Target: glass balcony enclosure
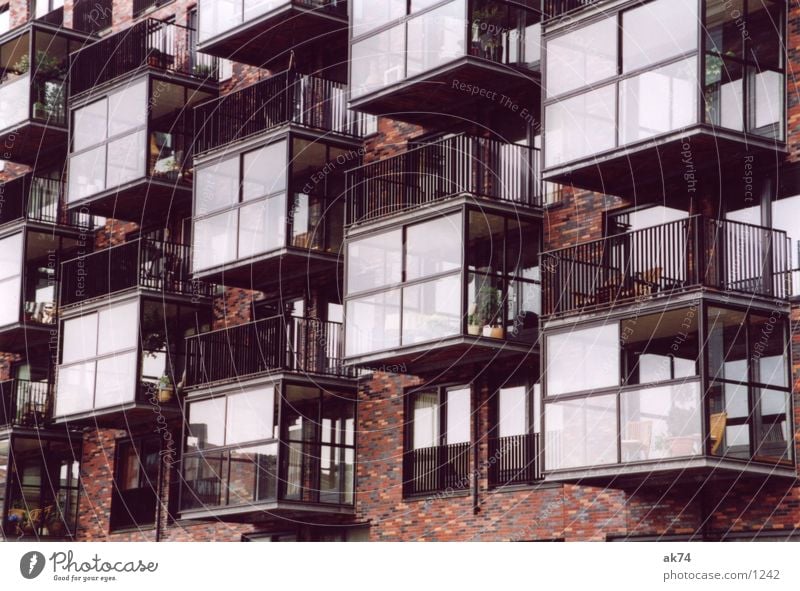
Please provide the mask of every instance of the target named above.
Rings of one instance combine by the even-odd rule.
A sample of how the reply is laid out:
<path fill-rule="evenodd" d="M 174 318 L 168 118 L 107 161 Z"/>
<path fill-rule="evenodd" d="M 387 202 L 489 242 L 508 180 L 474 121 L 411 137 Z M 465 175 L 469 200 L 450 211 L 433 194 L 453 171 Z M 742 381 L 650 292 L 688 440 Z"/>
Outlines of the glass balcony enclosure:
<path fill-rule="evenodd" d="M 708 131 L 734 143 L 746 141 L 758 148 L 780 147 L 785 140 L 785 61 L 783 48 L 785 4 L 777 0 L 655 0 L 622 4 L 618 12 L 594 12 L 565 26 L 553 25 L 545 34 L 546 53 L 544 146 L 546 179 L 556 181 L 569 170 L 581 177 L 579 168 L 598 165 L 596 158 L 611 161 L 604 170 L 606 182 L 616 183 L 611 165 L 615 158 L 655 142 L 672 141 Z M 693 150 L 706 150 L 703 137 L 691 137 Z M 639 160 L 626 165 L 637 169 Z"/>
<path fill-rule="evenodd" d="M 7 540 L 51 538 L 61 539 L 68 538 L 76 532 L 78 510 L 81 446 L 80 438 L 73 440 L 68 437 L 57 436 L 41 431 L 34 437 L 15 434 L 0 440 L 0 509 L 2 523 L 0 538 Z"/>
<path fill-rule="evenodd" d="M 326 269 L 335 264 L 342 243 L 344 227 L 343 171 L 349 164 L 358 164 L 360 157 L 356 149 L 290 133 L 278 136 L 269 143 L 241 152 L 226 154 L 198 164 L 195 180 L 193 270 L 195 276 L 226 284 L 258 289 L 259 281 L 271 282 L 278 271 L 287 280 L 300 270 L 304 280 L 320 266 Z"/>
<path fill-rule="evenodd" d="M 160 299 L 133 297 L 87 309 L 80 309 L 78 314 L 62 319 L 60 364 L 57 368 L 57 386 L 54 409 L 55 422 L 78 424 L 84 421 L 105 425 L 155 421 L 154 404 L 158 404 L 163 412 L 175 414 L 179 413 L 178 395 L 184 381 L 185 353 L 185 337 L 202 329 L 208 330 L 210 311 L 198 310 L 196 306 L 167 303 Z"/>
<path fill-rule="evenodd" d="M 70 208 L 87 208 L 94 213 L 137 221 L 152 219 L 162 221 L 168 207 L 174 208 L 182 202 L 187 204 L 191 194 L 193 125 L 190 106 L 212 97 L 211 93 L 144 75 L 104 92 L 90 96 L 89 101 L 75 104 L 72 109 L 72 143 L 69 156 L 67 201 Z"/>
<path fill-rule="evenodd" d="M 400 359 L 405 353 L 420 358 L 418 350 L 450 349 L 453 354 L 462 347 L 469 347 L 471 356 L 479 355 L 481 347 L 513 349 L 519 352 L 529 351 L 536 340 L 541 296 L 537 255 L 540 236 L 538 223 L 513 214 L 491 213 L 486 209 L 462 206 L 428 219 L 393 225 L 391 229 L 351 235 L 348 239 L 346 254 L 346 359 L 355 364 L 385 358 Z"/>
<path fill-rule="evenodd" d="M 66 152 L 67 130 L 66 82 L 69 69 L 69 54 L 86 42 L 87 36 L 39 21 L 33 21 L 27 25 L 0 37 L 0 139 L 3 145 L 3 159 L 25 164 L 34 164 Z"/>
<path fill-rule="evenodd" d="M 599 323 L 586 323 L 545 330 L 544 445 L 546 473 L 551 480 L 634 478 L 638 475 L 647 479 L 672 470 L 691 477 L 714 466 L 718 474 L 755 473 L 780 476 L 793 475 L 793 431 L 786 315 L 779 312 L 725 308 L 696 301 L 684 307 L 673 307 L 651 314 L 618 316 Z"/>
<path fill-rule="evenodd" d="M 351 393 L 284 382 L 256 385 L 248 384 L 214 398 L 200 397 L 187 401 L 187 428 L 182 467 L 181 516 L 188 517 L 204 514 L 232 522 L 263 511 L 306 511 L 323 513 L 348 513 L 353 511 L 355 462 L 355 398 Z"/>
<path fill-rule="evenodd" d="M 321 59 L 331 64 L 336 64 L 336 58 L 346 59 L 347 22 L 348 16 L 346 0 L 199 0 L 199 47 L 206 53 L 259 67 L 263 67 L 276 58 L 286 59 L 291 51 L 295 51 L 298 63 L 302 68 L 308 58 Z"/>

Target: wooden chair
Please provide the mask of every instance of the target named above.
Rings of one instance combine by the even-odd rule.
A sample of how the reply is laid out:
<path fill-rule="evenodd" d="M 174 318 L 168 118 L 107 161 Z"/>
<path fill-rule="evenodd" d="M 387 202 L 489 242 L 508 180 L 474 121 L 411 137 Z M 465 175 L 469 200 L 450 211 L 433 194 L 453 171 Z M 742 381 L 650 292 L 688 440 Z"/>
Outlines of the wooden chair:
<path fill-rule="evenodd" d="M 626 430 L 625 437 L 621 440 L 624 459 L 629 460 L 644 460 L 648 459 L 652 440 L 652 421 L 629 421 L 626 426 Z"/>
<path fill-rule="evenodd" d="M 635 282 L 635 296 L 642 296 L 651 295 L 654 293 L 660 288 L 660 282 L 663 272 L 662 267 L 655 267 L 642 272 L 638 273 Z"/>
<path fill-rule="evenodd" d="M 721 412 L 719 413 L 715 413 L 710 416 L 709 435 L 712 445 L 710 452 L 712 455 L 716 455 L 723 442 L 727 420 L 727 412 Z"/>

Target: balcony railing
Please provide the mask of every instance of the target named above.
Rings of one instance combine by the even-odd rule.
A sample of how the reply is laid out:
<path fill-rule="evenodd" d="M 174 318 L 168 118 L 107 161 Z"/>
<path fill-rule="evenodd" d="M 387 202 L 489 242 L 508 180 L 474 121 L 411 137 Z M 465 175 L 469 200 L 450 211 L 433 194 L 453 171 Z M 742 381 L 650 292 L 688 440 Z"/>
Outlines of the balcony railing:
<path fill-rule="evenodd" d="M 0 383 L 0 426 L 17 426 L 32 427 L 41 426 L 51 418 L 51 396 L 52 388 L 51 384 L 44 382 L 31 382 L 26 380 L 12 379 Z"/>
<path fill-rule="evenodd" d="M 489 485 L 494 487 L 507 485 L 531 483 L 543 479 L 540 443 L 538 434 L 524 434 L 489 439 L 489 454 L 490 460 L 489 473 Z"/>
<path fill-rule="evenodd" d="M 187 386 L 236 379 L 261 373 L 280 370 L 348 377 L 354 375 L 354 370 L 344 367 L 342 363 L 343 351 L 342 324 L 311 318 L 285 317 L 280 315 L 249 323 L 187 337 Z"/>
<path fill-rule="evenodd" d="M 159 292 L 205 298 L 213 296 L 214 289 L 212 285 L 192 279 L 190 269 L 190 247 L 180 244 L 146 238 L 142 238 L 64 262 L 62 267 L 61 306 L 69 305 L 137 287 Z"/>
<path fill-rule="evenodd" d="M 712 219 L 696 215 L 685 219 L 548 252 L 542 254 L 543 298 L 543 311 L 545 315 L 569 313 L 608 306 L 699 287 L 784 299 L 791 295 L 789 241 L 785 232 L 733 221 Z"/>
<path fill-rule="evenodd" d="M 63 206 L 64 184 L 59 180 L 28 175 L 0 184 L 0 195 L 2 202 L 0 209 L 0 224 L 2 224 L 20 219 L 51 224 L 58 224 L 76 227 L 88 227 L 91 223 L 91 217 L 76 211 L 68 212 Z"/>
<path fill-rule="evenodd" d="M 402 154 L 362 166 L 347 172 L 348 224 L 372 220 L 395 213 L 432 204 L 443 199 L 464 194 L 501 201 L 520 206 L 537 207 L 541 205 L 540 151 L 532 147 L 466 135 L 460 135 L 415 147 Z"/>
<path fill-rule="evenodd" d="M 355 113 L 347 108 L 347 86 L 321 77 L 285 71 L 243 89 L 204 103 L 195 108 L 195 126 L 198 131 L 196 141 L 197 151 L 202 152 L 217 148 L 238 140 L 250 137 L 287 123 L 292 123 L 313 129 L 355 137 L 364 137 L 370 128 L 372 116 Z"/>
<path fill-rule="evenodd" d="M 404 486 L 404 494 L 408 496 L 426 494 L 446 490 L 463 490 L 468 489 L 470 482 L 469 466 L 470 462 L 470 442 L 445 445 L 409 450 L 405 453 Z"/>
<path fill-rule="evenodd" d="M 553 18 L 572 10 L 579 8 L 596 4 L 602 0 L 542 0 L 542 8 L 541 8 L 544 18 Z"/>
<path fill-rule="evenodd" d="M 70 92 L 72 96 L 90 90 L 94 87 L 147 67 L 196 78 L 203 81 L 216 81 L 218 73 L 218 63 L 216 58 L 199 53 L 194 50 L 194 29 L 153 19 L 146 19 L 125 30 L 110 36 L 71 54 Z"/>

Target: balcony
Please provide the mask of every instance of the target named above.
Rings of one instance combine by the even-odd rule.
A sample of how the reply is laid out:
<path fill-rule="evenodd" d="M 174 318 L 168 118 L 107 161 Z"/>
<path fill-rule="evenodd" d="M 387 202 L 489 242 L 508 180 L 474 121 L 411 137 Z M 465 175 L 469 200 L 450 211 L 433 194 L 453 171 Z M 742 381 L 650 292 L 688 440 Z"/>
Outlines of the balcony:
<path fill-rule="evenodd" d="M 544 472 L 548 481 L 573 482 L 623 488 L 672 485 L 679 481 L 701 484 L 712 480 L 773 479 L 795 480 L 793 414 L 788 343 L 788 315 L 771 307 L 741 307 L 698 301 L 673 303 L 671 307 L 656 311 L 631 310 L 611 315 L 605 313 L 599 323 L 588 318 L 569 323 L 549 324 L 544 331 L 545 386 L 544 393 Z"/>
<path fill-rule="evenodd" d="M 258 387 L 244 381 L 225 392 L 215 388 L 214 398 L 189 398 L 187 402 L 187 435 L 182 464 L 181 518 L 211 518 L 223 521 L 252 523 L 277 516 L 286 517 L 352 515 L 354 511 L 355 441 L 355 392 L 336 391 L 288 382 L 263 384 Z"/>
<path fill-rule="evenodd" d="M 470 442 L 414 449 L 406 452 L 404 458 L 404 496 L 416 496 L 432 494 L 442 491 L 452 491 L 468 490 L 470 485 L 470 457 L 471 449 Z"/>
<path fill-rule="evenodd" d="M 70 57 L 70 98 L 74 99 L 86 92 L 99 93 L 101 88 L 124 77 L 131 79 L 143 72 L 150 72 L 158 76 L 211 92 L 216 90 L 218 67 L 216 58 L 198 53 L 194 47 L 195 31 L 191 28 L 150 18 L 142 21 L 122 31 L 99 40 L 73 53 Z"/>
<path fill-rule="evenodd" d="M 4 491 L 4 502 L 0 507 L 0 517 L 3 523 L 0 538 L 7 540 L 38 541 L 42 539 L 67 540 L 74 534 L 77 526 L 80 484 L 81 438 L 40 430 L 34 435 L 23 435 L 14 433 L 0 440 L 0 490 Z"/>
<path fill-rule="evenodd" d="M 448 121 L 477 121 L 505 135 L 516 133 L 538 120 L 539 102 L 540 23 L 542 15 L 537 2 L 489 0 L 452 0 L 448 2 L 426 2 L 425 8 L 406 11 L 405 4 L 398 10 L 381 10 L 378 4 L 369 6 L 363 1 L 354 13 L 350 64 L 351 108 L 376 115 L 387 115 L 431 128 L 444 125 L 441 114 L 448 113 Z"/>
<path fill-rule="evenodd" d="M 61 307 L 68 307 L 132 291 L 185 301 L 209 301 L 214 292 L 214 286 L 192 279 L 189 268 L 190 247 L 177 243 L 149 238 L 141 238 L 63 262 L 62 269 L 63 282 L 60 296 Z"/>
<path fill-rule="evenodd" d="M 71 99 L 72 139 L 68 163 L 68 181 L 67 204 L 70 209 L 143 224 L 163 225 L 168 215 L 184 218 L 190 208 L 193 173 L 193 151 L 194 137 L 191 107 L 215 95 L 215 91 L 174 77 L 161 78 L 151 72 L 140 73 L 133 77 L 127 77 L 118 85 L 94 89 L 90 94 Z"/>
<path fill-rule="evenodd" d="M 489 487 L 496 487 L 531 484 L 539 481 L 544 478 L 542 471 L 542 453 L 539 433 L 489 438 L 489 458 L 495 458 L 495 462 L 491 463 L 489 467 Z"/>
<path fill-rule="evenodd" d="M 317 76 L 305 75 L 292 71 L 284 71 L 252 85 L 199 105 L 195 109 L 195 125 L 197 132 L 195 149 L 198 156 L 209 151 L 274 130 L 285 125 L 294 125 L 320 133 L 320 137 L 332 134 L 360 140 L 375 123 L 374 118 L 354 113 L 347 108 L 347 85 Z"/>
<path fill-rule="evenodd" d="M 185 337 L 199 330 L 207 330 L 210 325 L 210 306 L 204 307 L 187 299 L 177 302 L 160 293 L 149 297 L 134 294 L 72 309 L 63 315 L 61 321 L 61 343 L 53 417 L 56 424 L 81 427 L 85 425 L 128 428 L 132 425 L 152 425 L 163 417 L 170 419 L 179 417 L 181 413 L 180 397 L 185 383 Z"/>
<path fill-rule="evenodd" d="M 756 167 L 768 164 L 786 150 L 786 109 L 784 40 L 785 2 L 752 3 L 742 10 L 731 11 L 725 0 L 657 0 L 651 4 L 623 1 L 604 11 L 586 9 L 569 19 L 547 21 L 543 39 L 546 54 L 544 124 L 544 180 L 622 196 L 642 195 L 643 188 L 660 197 L 664 186 L 687 185 L 686 175 L 710 183 L 709 190 L 721 182 L 728 199 L 742 194 L 741 171 L 747 162 Z M 741 35 L 742 26 L 754 35 Z"/>
<path fill-rule="evenodd" d="M 765 301 L 786 304 L 792 288 L 790 244 L 785 232 L 739 222 L 713 219 L 696 215 L 684 219 L 543 253 L 543 313 L 547 316 L 563 316 L 597 312 L 614 307 L 651 302 L 664 305 L 671 298 L 700 293 L 709 292 L 727 296 L 736 295 L 747 301 L 757 298 Z"/>
<path fill-rule="evenodd" d="M 301 374 L 325 375 L 335 377 L 355 377 L 355 371 L 342 365 L 343 344 L 341 324 L 312 318 L 275 316 L 249 323 L 195 335 L 187 339 L 187 386 L 198 386 L 211 383 L 237 381 L 259 375 L 286 372 Z"/>
<path fill-rule="evenodd" d="M 418 374 L 454 365 L 525 358 L 535 352 L 541 301 L 538 260 L 541 220 L 535 216 L 525 217 L 520 209 L 490 207 L 485 202 L 475 205 L 456 200 L 441 208 L 428 207 L 422 213 L 416 212 L 351 229 L 346 244 L 347 273 L 345 284 L 346 363 L 367 369 L 386 365 L 403 366 L 406 373 Z"/>
<path fill-rule="evenodd" d="M 42 224 L 66 226 L 76 228 L 89 228 L 92 220 L 87 216 L 78 212 L 65 212 L 64 207 L 64 186 L 60 179 L 44 177 L 29 173 L 0 184 L 0 190 L 2 194 L 2 208 L 0 208 L 0 226 L 22 220 Z"/>
<path fill-rule="evenodd" d="M 339 65 L 347 59 L 348 12 L 346 0 L 199 0 L 199 49 L 208 54 L 259 67 L 267 67 L 274 70 L 285 66 L 290 54 L 294 53 L 298 66 L 307 71 L 318 70 L 322 67 Z"/>
<path fill-rule="evenodd" d="M 34 382 L 16 379 L 0 382 L 0 429 L 12 427 L 41 428 L 51 419 L 51 408 L 52 384 L 45 382 Z"/>
<path fill-rule="evenodd" d="M 542 203 L 542 186 L 540 180 L 540 150 L 528 146 L 466 135 L 460 135 L 436 141 L 414 146 L 405 153 L 364 165 L 346 173 L 348 224 L 353 224 L 378 220 L 386 216 L 419 208 L 431 207 L 464 195 L 513 207 L 539 208 Z"/>
<path fill-rule="evenodd" d="M 88 36 L 37 19 L 0 37 L 0 121 L 0 143 L 3 147 L 2 159 L 29 165 L 58 161 L 66 154 L 68 139 L 68 128 L 66 94 L 66 83 L 69 61 L 69 52 L 79 47 L 87 41 Z M 35 56 L 33 65 L 30 56 Z"/>

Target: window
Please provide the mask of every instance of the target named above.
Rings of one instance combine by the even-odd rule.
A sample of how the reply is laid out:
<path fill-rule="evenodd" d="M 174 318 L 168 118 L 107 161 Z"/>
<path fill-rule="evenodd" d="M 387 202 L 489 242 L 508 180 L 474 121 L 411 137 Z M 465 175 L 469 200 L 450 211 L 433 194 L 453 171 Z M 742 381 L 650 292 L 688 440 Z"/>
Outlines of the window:
<path fill-rule="evenodd" d="M 10 8 L 8 4 L 7 5 L 0 7 L 0 34 L 7 32 L 11 29 L 10 12 Z"/>
<path fill-rule="evenodd" d="M 406 471 L 404 478 L 406 495 L 422 494 L 451 487 L 455 489 L 466 489 L 469 485 L 469 456 L 471 437 L 471 389 L 467 386 L 457 386 L 411 392 L 408 396 L 408 433 L 406 443 Z"/>
<path fill-rule="evenodd" d="M 21 290 L 22 258 L 23 254 L 22 247 L 23 233 L 18 233 L 13 235 L 0 239 L 0 301 L 4 302 L 0 310 L 0 326 L 20 322 L 21 314 Z"/>
<path fill-rule="evenodd" d="M 523 381 L 514 386 L 514 379 L 502 386 L 496 392 L 492 409 L 493 417 L 493 427 L 489 442 L 489 480 L 490 486 L 498 486 L 529 483 L 541 478 L 541 469 L 539 457 L 540 405 L 540 390 L 538 386 L 530 386 Z"/>
<path fill-rule="evenodd" d="M 623 72 L 629 72 L 651 64 L 658 63 L 675 56 L 695 50 L 697 46 L 697 0 L 655 0 L 622 13 L 623 40 Z"/>
<path fill-rule="evenodd" d="M 137 391 L 137 347 L 139 334 L 138 313 L 138 300 L 104 308 L 99 311 L 64 321 L 62 327 L 63 346 L 61 364 L 57 369 L 58 383 L 55 411 L 55 416 L 65 416 L 135 401 Z"/>
<path fill-rule="evenodd" d="M 33 9 L 32 11 L 34 18 L 38 19 L 45 16 L 51 12 L 64 6 L 64 0 L 33 0 Z"/>
<path fill-rule="evenodd" d="M 546 337 L 546 364 L 547 396 L 552 396 L 590 390 L 595 390 L 619 385 L 620 381 L 619 369 L 620 343 L 619 325 L 615 322 L 599 326 L 572 330 L 566 332 L 553 334 Z"/>
<path fill-rule="evenodd" d="M 547 57 L 546 88 L 548 97 L 560 95 L 579 88 L 588 86 L 617 74 L 617 21 L 613 18 L 607 18 L 549 40 L 546 45 Z"/>
<path fill-rule="evenodd" d="M 283 140 L 240 155 L 228 157 L 198 169 L 195 192 L 194 249 L 193 266 L 195 270 L 209 269 L 237 260 L 265 253 L 286 245 L 287 142 Z"/>
<path fill-rule="evenodd" d="M 790 241 L 790 251 L 792 275 L 792 294 L 800 296 L 800 194 L 772 202 L 772 226 L 776 229 L 782 230 L 786 232 Z"/>
<path fill-rule="evenodd" d="M 357 37 L 366 32 L 384 24 L 403 17 L 406 13 L 406 4 L 407 0 L 389 0 L 382 2 L 376 2 L 373 0 L 353 0 L 352 16 L 353 22 L 353 36 Z"/>
<path fill-rule="evenodd" d="M 119 441 L 116 448 L 115 465 L 115 484 L 113 492 L 110 521 L 112 530 L 130 527 L 140 527 L 155 524 L 156 506 L 158 502 L 157 492 L 159 487 L 161 458 L 160 438 L 146 438 L 144 439 Z"/>

